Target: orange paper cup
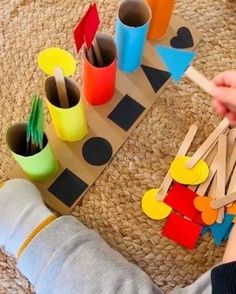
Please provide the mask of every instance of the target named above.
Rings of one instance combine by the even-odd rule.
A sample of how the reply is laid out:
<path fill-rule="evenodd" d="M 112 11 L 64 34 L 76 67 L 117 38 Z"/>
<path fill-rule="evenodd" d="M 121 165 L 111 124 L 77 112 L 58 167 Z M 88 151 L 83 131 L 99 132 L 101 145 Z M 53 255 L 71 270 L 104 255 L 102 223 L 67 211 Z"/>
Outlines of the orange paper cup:
<path fill-rule="evenodd" d="M 83 89 L 84 95 L 87 101 L 92 105 L 100 105 L 105 103 L 111 99 L 113 95 L 115 90 L 115 86 L 117 66 L 117 57 L 116 46 L 113 38 L 105 34 L 97 34 L 96 39 L 105 65 L 102 67 L 98 67 L 90 63 L 87 57 L 86 53 L 84 53 L 84 71 L 83 82 L 84 80 Z"/>
<path fill-rule="evenodd" d="M 166 33 L 168 29 L 169 23 L 173 10 L 175 2 L 175 0 L 146 0 L 150 7 L 152 12 L 152 18 L 150 24 L 147 38 L 149 39 L 147 40 L 157 40 L 162 38 Z"/>

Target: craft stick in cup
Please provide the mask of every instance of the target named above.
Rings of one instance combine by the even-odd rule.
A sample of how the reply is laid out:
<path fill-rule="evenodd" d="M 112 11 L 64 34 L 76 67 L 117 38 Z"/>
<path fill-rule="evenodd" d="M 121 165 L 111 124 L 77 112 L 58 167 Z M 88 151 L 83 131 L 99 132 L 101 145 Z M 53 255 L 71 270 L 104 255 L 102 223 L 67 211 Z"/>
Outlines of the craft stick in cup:
<path fill-rule="evenodd" d="M 38 181 L 43 181 L 48 179 L 54 175 L 57 171 L 58 167 L 58 163 L 48 140 L 46 134 L 44 134 L 43 149 L 35 154 L 28 156 L 27 153 L 26 127 L 26 123 L 19 123 L 11 126 L 8 130 L 6 136 L 6 141 L 8 146 L 11 151 L 13 156 L 23 170 L 31 180 Z"/>
<path fill-rule="evenodd" d="M 96 4 L 94 3 L 89 5 L 89 7 L 85 14 L 75 27 L 73 32 L 77 53 L 79 52 L 81 48 L 84 43 L 86 44 L 86 50 L 87 58 L 92 65 L 98 65 L 99 67 L 103 67 L 104 63 L 102 55 L 100 51 L 99 45 L 97 44 L 95 36 L 99 26 L 100 22 L 99 16 Z"/>
<path fill-rule="evenodd" d="M 148 33 L 147 38 L 150 40 L 156 40 L 160 39 L 166 34 L 169 24 L 171 16 L 173 11 L 175 0 L 147 0 L 148 5 L 149 4 L 152 14 L 152 18 L 150 24 Z"/>
<path fill-rule="evenodd" d="M 61 108 L 60 105 L 57 93 L 57 89 L 55 79 L 54 77 L 50 77 L 46 79 L 45 86 L 45 90 L 47 99 L 46 101 L 47 105 L 57 136 L 62 140 L 70 142 L 74 142 L 78 141 L 82 139 L 86 136 L 87 132 L 87 125 L 85 113 L 83 104 L 79 88 L 77 84 L 73 79 L 66 77 L 65 80 L 70 108 Z"/>
<path fill-rule="evenodd" d="M 63 71 L 61 68 L 57 67 L 56 66 L 54 74 L 55 76 L 55 80 L 57 88 L 58 95 L 59 99 L 60 106 L 63 108 L 69 108 L 69 102 L 67 94 L 67 92 L 64 75 L 63 76 Z"/>
<path fill-rule="evenodd" d="M 75 71 L 76 63 L 72 55 L 68 52 L 60 48 L 52 47 L 53 48 L 48 48 L 40 52 L 38 56 L 38 62 L 39 66 L 44 72 L 50 76 L 55 76 L 56 85 L 58 94 L 59 102 L 59 106 L 62 108 L 70 108 L 70 102 L 68 98 L 64 75 L 65 76 L 71 76 Z"/>
<path fill-rule="evenodd" d="M 138 69 L 141 63 L 143 54 L 149 25 L 151 17 L 151 11 L 148 5 L 145 1 L 141 0 L 125 0 L 120 3 L 116 24 L 115 40 L 116 40 L 118 56 L 118 68 L 122 71 L 128 73 L 132 72 Z"/>
<path fill-rule="evenodd" d="M 113 38 L 105 34 L 98 33 L 96 36 L 96 43 L 99 48 L 104 64 L 103 67 L 96 66 L 90 63 L 88 59 L 86 53 L 86 49 L 84 52 L 83 59 L 83 92 L 86 99 L 91 105 L 100 105 L 105 103 L 111 99 L 113 95 L 115 90 L 115 86 L 117 67 L 117 61 L 116 46 Z"/>

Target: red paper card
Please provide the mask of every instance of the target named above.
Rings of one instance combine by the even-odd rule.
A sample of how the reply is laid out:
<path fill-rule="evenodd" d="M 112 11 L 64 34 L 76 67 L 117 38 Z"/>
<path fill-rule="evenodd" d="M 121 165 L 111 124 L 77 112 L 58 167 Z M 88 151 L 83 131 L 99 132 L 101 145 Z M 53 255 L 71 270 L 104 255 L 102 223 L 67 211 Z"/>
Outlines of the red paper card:
<path fill-rule="evenodd" d="M 199 225 L 189 220 L 185 219 L 181 216 L 174 212 L 173 211 L 167 220 L 163 228 L 162 235 L 189 249 L 193 249 L 194 248 L 202 230 L 202 226 Z"/>
<path fill-rule="evenodd" d="M 201 216 L 201 212 L 196 209 L 194 205 L 194 199 L 197 195 L 197 194 L 186 187 L 185 186 L 178 183 L 174 183 L 166 197 L 164 201 L 164 202 L 170 206 L 175 210 L 184 216 L 185 216 L 195 222 L 203 225 L 204 224 L 202 221 Z"/>
<path fill-rule="evenodd" d="M 76 46 L 77 51 L 78 53 L 84 43 L 85 42 L 88 49 L 91 47 L 92 42 L 94 38 L 100 22 L 96 4 L 92 4 L 80 22 L 79 22 L 74 30 L 74 38 Z"/>

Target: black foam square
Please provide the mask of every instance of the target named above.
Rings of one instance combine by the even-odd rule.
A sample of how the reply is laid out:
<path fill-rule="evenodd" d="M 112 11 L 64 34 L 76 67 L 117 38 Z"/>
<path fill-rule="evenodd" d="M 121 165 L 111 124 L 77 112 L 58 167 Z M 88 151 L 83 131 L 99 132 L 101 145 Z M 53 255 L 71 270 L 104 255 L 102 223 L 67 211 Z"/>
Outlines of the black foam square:
<path fill-rule="evenodd" d="M 120 127 L 126 131 L 128 131 L 130 128 L 135 122 L 139 117 L 145 109 L 142 105 L 128 95 L 125 95 L 122 99 L 118 104 L 108 116 L 109 120 L 110 119 Z"/>
<path fill-rule="evenodd" d="M 47 190 L 53 194 L 66 205 L 69 207 L 73 205 L 74 203 L 82 194 L 87 188 L 88 184 L 86 183 L 76 175 L 68 169 L 66 168 L 55 181 Z"/>

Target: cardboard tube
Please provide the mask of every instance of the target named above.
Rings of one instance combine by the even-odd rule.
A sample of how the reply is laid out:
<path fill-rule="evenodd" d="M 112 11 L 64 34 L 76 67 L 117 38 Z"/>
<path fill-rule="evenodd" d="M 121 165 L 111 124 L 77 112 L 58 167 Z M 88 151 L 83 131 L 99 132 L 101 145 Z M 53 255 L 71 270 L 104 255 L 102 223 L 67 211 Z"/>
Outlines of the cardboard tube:
<path fill-rule="evenodd" d="M 85 114 L 83 104 L 80 95 L 80 91 L 75 81 L 70 78 L 66 77 L 65 79 L 68 97 L 70 108 L 61 108 L 60 106 L 54 77 L 50 77 L 46 79 L 45 88 L 47 99 L 47 106 L 49 110 L 56 133 L 58 137 L 62 140 L 70 142 L 75 142 L 84 138 L 87 133 L 87 126 Z"/>
<path fill-rule="evenodd" d="M 169 24 L 170 20 L 173 10 L 175 2 L 175 0 L 146 0 L 150 7 L 152 13 L 152 17 L 149 28 L 148 34 L 147 36 L 148 40 L 156 40 L 160 39 L 166 34 Z"/>
<path fill-rule="evenodd" d="M 112 38 L 105 34 L 97 34 L 96 39 L 103 59 L 104 65 L 103 67 L 97 67 L 90 63 L 85 53 L 84 54 L 84 63 L 83 65 L 84 69 L 84 73 L 83 82 L 84 80 L 83 88 L 83 92 L 86 99 L 91 105 L 100 105 L 105 103 L 111 99 L 113 95 L 115 90 L 115 86 L 117 66 L 117 60 L 116 47 L 114 42 Z"/>
<path fill-rule="evenodd" d="M 118 68 L 122 71 L 127 73 L 132 72 L 139 68 L 142 58 L 146 40 L 149 25 L 151 17 L 151 11 L 148 5 L 142 0 L 124 0 L 119 7 L 119 9 L 116 24 L 116 29 L 115 38 L 117 46 L 118 56 Z"/>
<path fill-rule="evenodd" d="M 58 163 L 46 136 L 46 134 L 44 138 L 44 148 L 39 152 L 31 156 L 27 156 L 26 143 L 26 123 L 19 123 L 10 127 L 7 132 L 6 139 L 7 144 L 11 151 L 15 159 L 23 170 L 31 180 L 38 181 L 43 181 L 48 179 L 56 173 L 58 169 Z"/>

